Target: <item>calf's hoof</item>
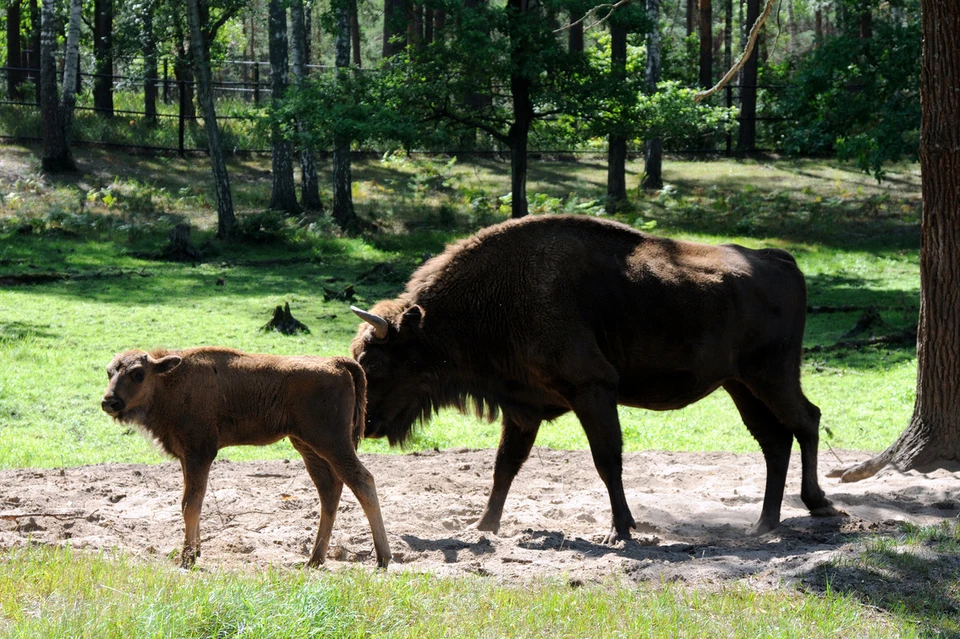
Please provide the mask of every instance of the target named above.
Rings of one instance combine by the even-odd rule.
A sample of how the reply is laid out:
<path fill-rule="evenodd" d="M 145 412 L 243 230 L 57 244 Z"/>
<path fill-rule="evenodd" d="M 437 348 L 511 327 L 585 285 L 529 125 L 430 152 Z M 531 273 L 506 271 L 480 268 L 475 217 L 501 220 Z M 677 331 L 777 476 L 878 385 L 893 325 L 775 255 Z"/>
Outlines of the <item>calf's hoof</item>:
<path fill-rule="evenodd" d="M 499 519 L 495 521 L 490 518 L 484 516 L 477 522 L 467 527 L 469 529 L 475 529 L 479 531 L 489 532 L 495 535 L 499 533 L 500 523 Z"/>
<path fill-rule="evenodd" d="M 763 535 L 774 530 L 779 527 L 780 523 L 779 520 L 770 520 L 762 519 L 748 529 L 747 534 L 754 537 Z"/>
<path fill-rule="evenodd" d="M 829 501 L 826 505 L 809 509 L 811 516 L 816 517 L 845 517 L 850 516 L 846 512 L 833 506 Z"/>
<path fill-rule="evenodd" d="M 377 562 L 377 569 L 387 570 L 389 564 L 392 558 L 392 554 L 380 557 L 378 555 Z"/>

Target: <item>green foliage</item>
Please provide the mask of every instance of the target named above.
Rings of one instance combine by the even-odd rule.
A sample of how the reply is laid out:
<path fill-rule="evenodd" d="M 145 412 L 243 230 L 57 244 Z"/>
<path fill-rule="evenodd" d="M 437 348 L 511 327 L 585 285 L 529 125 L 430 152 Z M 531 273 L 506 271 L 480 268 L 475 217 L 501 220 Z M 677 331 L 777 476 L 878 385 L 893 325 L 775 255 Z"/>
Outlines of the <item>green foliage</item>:
<path fill-rule="evenodd" d="M 860 169 L 882 179 L 884 163 L 902 158 L 915 159 L 918 151 L 920 112 L 919 90 L 920 28 L 917 3 L 911 0 L 894 11 L 889 5 L 874 11 L 872 39 L 862 39 L 850 32 L 828 39 L 820 46 L 798 60 L 782 67 L 766 67 L 761 83 L 788 84 L 781 99 L 765 101 L 771 106 L 768 114 L 785 116 L 789 120 L 775 131 L 781 146 L 793 154 L 805 156 L 836 153 L 841 158 L 855 161 Z"/>
<path fill-rule="evenodd" d="M 814 639 L 843 636 L 886 638 L 923 636 L 927 623 L 917 626 L 898 614 L 882 613 L 858 602 L 856 596 L 832 592 L 819 596 L 802 596 L 787 590 L 755 590 L 744 585 L 718 586 L 697 591 L 678 584 L 627 584 L 616 581 L 583 585 L 571 580 L 537 580 L 513 586 L 478 577 L 442 578 L 400 570 L 374 574 L 361 569 L 326 571 L 291 570 L 188 572 L 119 554 L 93 554 L 74 549 L 26 547 L 0 553 L 0 635 L 6 639 L 42 637 L 46 639 L 125 639 L 129 637 L 167 637 L 280 639 L 377 637 L 431 639 L 445 637 L 627 637 L 775 637 Z"/>

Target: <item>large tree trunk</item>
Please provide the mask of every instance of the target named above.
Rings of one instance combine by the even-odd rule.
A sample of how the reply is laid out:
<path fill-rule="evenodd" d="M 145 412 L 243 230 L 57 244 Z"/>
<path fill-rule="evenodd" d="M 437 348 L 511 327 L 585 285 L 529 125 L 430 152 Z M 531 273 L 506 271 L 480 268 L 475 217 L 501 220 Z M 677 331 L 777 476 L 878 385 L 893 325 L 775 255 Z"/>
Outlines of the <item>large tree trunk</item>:
<path fill-rule="evenodd" d="M 652 31 L 647 35 L 646 44 L 647 61 L 645 78 L 648 92 L 653 93 L 657 91 L 657 84 L 660 80 L 661 64 L 659 30 L 659 12 L 660 0 L 646 0 L 647 14 L 653 25 Z M 663 187 L 662 170 L 662 138 L 656 137 L 646 141 L 645 170 L 641 185 L 647 189 L 659 189 Z"/>
<path fill-rule="evenodd" d="M 841 473 L 842 481 L 856 481 L 873 475 L 888 464 L 901 469 L 929 470 L 947 461 L 960 461 L 960 294 L 960 183 L 957 178 L 960 173 L 960 3 L 935 0 L 921 0 L 923 47 L 921 67 L 921 135 L 919 152 L 922 178 L 921 267 L 920 311 L 917 346 L 918 363 L 917 388 L 914 412 L 908 427 L 895 443 L 874 458 Z"/>
<path fill-rule="evenodd" d="M 334 140 L 333 169 L 334 187 L 332 216 L 342 230 L 351 234 L 359 231 L 360 221 L 354 210 L 352 196 L 352 172 L 350 152 L 351 140 L 339 134 Z M 350 36 L 349 11 L 345 8 L 338 8 L 336 12 L 337 20 L 337 35 L 335 45 L 337 74 L 349 73 L 350 53 Z"/>
<path fill-rule="evenodd" d="M 23 66 L 30 68 L 29 76 L 35 82 L 35 99 L 37 104 L 40 104 L 40 85 L 41 81 L 40 77 L 41 55 L 41 10 L 36 0 L 29 0 L 29 7 L 32 25 L 30 36 L 30 48 L 31 54 L 27 61 Z"/>
<path fill-rule="evenodd" d="M 294 82 L 299 85 L 306 81 L 307 73 L 307 30 L 303 4 L 303 0 L 291 0 L 291 54 Z M 301 205 L 304 209 L 317 211 L 323 208 L 320 199 L 317 171 L 312 151 L 308 148 L 303 148 L 299 155 L 299 160 L 301 172 Z M 303 131 L 303 123 L 297 122 L 298 130 Z"/>
<path fill-rule="evenodd" d="M 24 81 L 24 76 L 20 68 L 22 64 L 21 29 L 21 0 L 9 0 L 6 12 L 7 23 L 6 28 L 7 54 L 7 83 L 8 99 L 18 101 L 22 99 L 22 91 L 21 87 Z"/>
<path fill-rule="evenodd" d="M 409 0 L 384 0 L 383 44 L 382 53 L 384 59 L 389 58 L 405 48 L 408 28 L 408 10 Z"/>
<path fill-rule="evenodd" d="M 40 103 L 42 118 L 43 148 L 41 166 L 45 172 L 56 173 L 77 170 L 63 128 L 57 90 L 57 75 L 55 55 L 57 45 L 56 41 L 57 33 L 54 0 L 43 0 L 41 14 L 40 83 Z"/>
<path fill-rule="evenodd" d="M 236 220 L 232 200 L 231 187 L 223 153 L 220 132 L 218 127 L 212 89 L 212 76 L 206 42 L 204 36 L 204 26 L 201 16 L 200 0 L 187 0 L 187 16 L 189 24 L 191 49 L 194 59 L 198 93 L 198 97 L 202 108 L 217 202 L 218 216 L 218 227 L 217 238 L 226 239 L 233 235 L 236 227 Z"/>
<path fill-rule="evenodd" d="M 712 0 L 699 0 L 700 55 L 699 60 L 699 83 L 704 88 L 709 88 L 713 86 L 713 35 L 712 24 L 713 20 L 712 9 Z"/>
<path fill-rule="evenodd" d="M 113 0 L 94 0 L 94 39 L 95 75 L 93 92 L 94 106 L 100 115 L 108 117 L 112 116 L 114 112 L 113 93 L 113 52 L 112 48 L 113 34 Z"/>
<path fill-rule="evenodd" d="M 70 7 L 64 63 L 63 85 L 60 104 L 61 120 L 65 140 L 69 150 L 71 144 L 74 113 L 79 74 L 79 52 L 80 30 L 82 18 L 82 9 L 81 0 L 70 0 Z"/>
<path fill-rule="evenodd" d="M 608 213 L 612 213 L 619 209 L 626 201 L 626 168 L 627 140 L 621 131 L 609 134 L 608 143 L 608 164 L 606 209 Z M 610 25 L 611 41 L 611 82 L 614 87 L 624 81 L 626 74 L 627 48 L 627 28 L 614 16 Z"/>
<path fill-rule="evenodd" d="M 279 124 L 274 121 L 271 127 L 272 157 L 272 188 L 269 208 L 291 214 L 299 213 L 294 177 L 292 145 L 289 140 L 285 139 Z M 269 52 L 271 71 L 271 103 L 274 110 L 278 109 L 288 87 L 288 49 L 286 12 L 285 5 L 281 5 L 281 0 L 269 0 Z"/>
<path fill-rule="evenodd" d="M 353 63 L 358 69 L 362 66 L 361 43 L 361 31 L 358 13 L 358 5 L 356 0 L 352 0 L 350 4 L 350 19 L 351 39 L 353 59 Z"/>
<path fill-rule="evenodd" d="M 584 53 L 584 16 L 578 12 L 571 11 L 569 16 L 571 25 L 568 30 L 568 51 L 572 53 Z"/>
<path fill-rule="evenodd" d="M 143 50 L 144 62 L 144 108 L 147 121 L 152 124 L 157 123 L 158 76 L 157 47 L 153 24 L 154 12 L 154 2 L 148 2 L 143 5 L 142 15 Z"/>
<path fill-rule="evenodd" d="M 739 119 L 738 144 L 738 152 L 750 152 L 754 150 L 756 145 L 756 107 L 758 72 L 758 53 L 755 51 L 750 54 L 741 71 L 740 80 L 740 99 L 741 105 Z M 760 0 L 747 0 L 747 9 L 746 24 L 748 31 L 760 16 Z"/>
<path fill-rule="evenodd" d="M 697 0 L 686 0 L 686 34 L 688 37 L 696 32 L 698 18 L 698 14 L 697 10 L 698 2 Z"/>
<path fill-rule="evenodd" d="M 526 185 L 528 166 L 528 145 L 529 133 L 534 115 L 534 110 L 530 94 L 532 81 L 524 73 L 524 62 L 527 57 L 527 42 L 521 26 L 513 26 L 510 36 L 511 76 L 510 81 L 513 110 L 513 122 L 508 133 L 508 137 L 511 154 L 511 191 L 512 197 L 511 218 L 520 218 L 528 214 Z M 508 6 L 514 10 L 518 16 L 529 10 L 527 0 L 508 0 Z"/>

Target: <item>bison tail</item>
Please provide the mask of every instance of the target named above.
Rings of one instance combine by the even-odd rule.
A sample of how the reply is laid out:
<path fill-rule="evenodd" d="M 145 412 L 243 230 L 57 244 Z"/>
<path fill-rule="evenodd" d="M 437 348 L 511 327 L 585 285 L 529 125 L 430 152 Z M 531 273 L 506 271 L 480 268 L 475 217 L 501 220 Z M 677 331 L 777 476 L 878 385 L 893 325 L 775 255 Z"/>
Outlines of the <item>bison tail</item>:
<path fill-rule="evenodd" d="M 346 360 L 349 362 L 348 369 L 354 381 L 354 406 L 352 438 L 355 448 L 364 436 L 366 421 L 367 382 L 362 368 L 354 360 Z"/>

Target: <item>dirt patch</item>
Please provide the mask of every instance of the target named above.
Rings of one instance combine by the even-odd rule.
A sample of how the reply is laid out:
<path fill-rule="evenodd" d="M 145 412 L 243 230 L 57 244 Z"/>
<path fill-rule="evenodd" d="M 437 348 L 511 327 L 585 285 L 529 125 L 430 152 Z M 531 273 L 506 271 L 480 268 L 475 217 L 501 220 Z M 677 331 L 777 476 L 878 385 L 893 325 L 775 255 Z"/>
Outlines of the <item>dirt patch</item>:
<path fill-rule="evenodd" d="M 619 575 L 634 581 L 663 580 L 702 584 L 742 578 L 759 587 L 775 587 L 835 556 L 851 553 L 864 534 L 897 532 L 900 521 L 931 524 L 959 515 L 956 468 L 926 474 L 886 471 L 872 479 L 851 485 L 823 479 L 827 494 L 849 517 L 817 519 L 808 516 L 799 499 L 799 458 L 793 459 L 780 529 L 761 537 L 749 538 L 744 532 L 759 516 L 765 471 L 762 457 L 756 454 L 647 452 L 624 455 L 624 477 L 628 501 L 639 527 L 634 540 L 607 547 L 600 542 L 610 520 L 609 499 L 587 452 L 535 449 L 510 491 L 499 535 L 469 529 L 478 518 L 491 485 L 494 450 L 459 450 L 401 455 L 363 455 L 363 461 L 375 475 L 394 558 L 391 570 L 411 570 L 446 575 L 474 573 L 516 582 L 540 576 L 565 578 L 575 583 Z M 179 551 L 183 532 L 179 504 L 182 477 L 176 462 L 152 466 L 108 464 L 58 470 L 16 470 L 0 472 L 0 549 L 32 543 L 90 549 L 118 549 L 138 555 L 174 556 Z M 201 522 L 203 553 L 198 565 L 208 569 L 223 567 L 301 566 L 309 554 L 319 515 L 317 496 L 300 460 L 215 463 Z M 372 540 L 367 521 L 352 494 L 345 490 L 334 530 L 328 565 L 334 569 L 354 561 L 373 567 Z M 847 464 L 868 458 L 866 453 L 841 452 Z M 821 457 L 821 475 L 838 462 L 825 452 Z"/>

